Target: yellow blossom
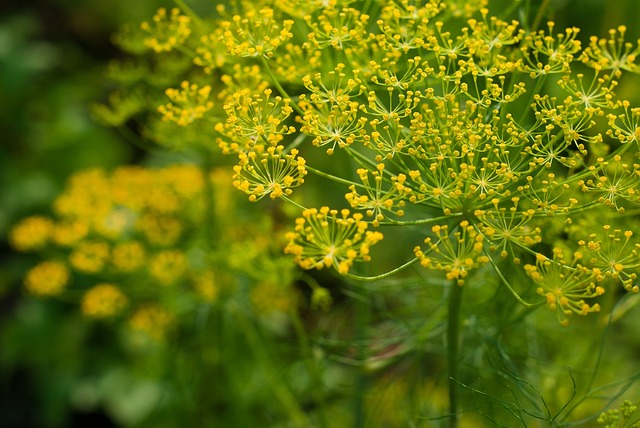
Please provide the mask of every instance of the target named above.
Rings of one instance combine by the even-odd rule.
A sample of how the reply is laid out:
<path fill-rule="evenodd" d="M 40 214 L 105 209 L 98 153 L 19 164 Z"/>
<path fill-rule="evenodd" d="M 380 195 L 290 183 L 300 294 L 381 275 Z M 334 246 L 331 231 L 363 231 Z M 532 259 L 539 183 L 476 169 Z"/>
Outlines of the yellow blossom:
<path fill-rule="evenodd" d="M 113 317 L 121 313 L 128 303 L 128 299 L 115 284 L 98 284 L 86 291 L 81 300 L 81 306 L 82 314 L 89 318 L 103 319 Z"/>
<path fill-rule="evenodd" d="M 334 268 L 340 273 L 347 274 L 354 262 L 359 260 L 370 261 L 370 247 L 383 239 L 383 233 L 368 231 L 368 223 L 362 219 L 363 215 L 358 213 L 351 215 L 347 208 L 340 211 L 324 206 L 319 209 L 313 208 L 304 210 L 301 217 L 297 219 L 294 231 L 287 233 L 288 244 L 285 248 L 285 253 L 294 255 L 297 263 L 305 269 Z"/>
<path fill-rule="evenodd" d="M 130 328 L 137 333 L 141 333 L 150 338 L 157 341 L 162 341 L 165 337 L 168 329 L 173 322 L 173 316 L 165 309 L 158 305 L 149 304 L 141 307 L 132 314 L 128 322 Z"/>
<path fill-rule="evenodd" d="M 140 27 L 143 31 L 149 35 L 144 41 L 145 45 L 158 53 L 169 51 L 173 49 L 184 42 L 191 33 L 190 24 L 190 18 L 181 14 L 180 9 L 174 8 L 169 11 L 161 7 L 153 17 L 152 22 L 143 22 Z"/>
<path fill-rule="evenodd" d="M 65 264 L 57 261 L 45 261 L 37 265 L 28 272 L 24 279 L 24 284 L 26 289 L 29 293 L 39 297 L 55 296 L 61 294 L 67 286 L 71 274 Z"/>
<path fill-rule="evenodd" d="M 32 216 L 24 219 L 10 230 L 9 241 L 16 250 L 23 252 L 37 250 L 44 248 L 48 243 L 51 238 L 54 227 L 52 220 L 48 218 L 40 216 Z"/>
<path fill-rule="evenodd" d="M 164 286 L 173 284 L 187 272 L 188 264 L 186 257 L 182 252 L 175 250 L 167 250 L 158 253 L 150 260 L 149 267 L 149 272 L 153 278 L 157 280 L 159 284 Z"/>
<path fill-rule="evenodd" d="M 276 16 L 273 9 L 269 8 L 263 8 L 258 11 L 252 10 L 248 11 L 244 17 L 237 15 L 233 17 L 231 21 L 225 21 L 221 24 L 224 31 L 221 38 L 226 46 L 228 53 L 239 56 L 260 57 L 271 57 L 277 48 L 294 35 L 290 31 L 293 24 L 293 20 L 283 20 Z"/>
<path fill-rule="evenodd" d="M 213 101 L 209 100 L 209 96 L 211 91 L 211 86 L 207 85 L 201 87 L 196 84 L 189 83 L 188 81 L 183 81 L 179 89 L 169 88 L 165 92 L 171 102 L 158 107 L 158 112 L 163 115 L 163 120 L 176 122 L 179 126 L 186 126 L 193 122 L 203 117 L 205 113 L 213 108 Z"/>
<path fill-rule="evenodd" d="M 115 269 L 121 272 L 132 272 L 142 267 L 145 261 L 145 248 L 138 242 L 132 241 L 130 242 L 124 242 L 116 244 L 113 248 L 111 254 L 111 263 Z"/>
<path fill-rule="evenodd" d="M 304 177 L 307 173 L 305 166 L 306 160 L 298 155 L 298 150 L 293 148 L 289 154 L 282 153 L 284 149 L 281 145 L 276 147 L 269 147 L 264 151 L 251 151 L 247 153 L 239 153 L 239 163 L 234 168 L 233 185 L 248 194 L 251 201 L 256 201 L 268 194 L 273 199 L 283 196 L 289 196 L 292 192 L 292 188 L 299 186 L 304 182 Z"/>
<path fill-rule="evenodd" d="M 69 260 L 72 267 L 77 270 L 84 273 L 97 273 L 103 270 L 109 258 L 110 252 L 109 246 L 106 242 L 98 241 L 85 241 L 77 245 L 69 256 Z"/>

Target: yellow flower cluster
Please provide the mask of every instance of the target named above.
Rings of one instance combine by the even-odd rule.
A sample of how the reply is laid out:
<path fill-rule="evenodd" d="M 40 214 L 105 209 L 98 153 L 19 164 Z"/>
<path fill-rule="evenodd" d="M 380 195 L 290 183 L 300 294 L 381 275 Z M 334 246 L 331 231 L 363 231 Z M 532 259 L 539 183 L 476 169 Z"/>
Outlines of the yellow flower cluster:
<path fill-rule="evenodd" d="M 275 50 L 293 36 L 290 30 L 293 25 L 293 20 L 282 19 L 270 8 L 265 8 L 258 10 L 249 10 L 244 17 L 238 15 L 234 16 L 231 21 L 222 22 L 223 33 L 222 39 L 229 53 L 239 56 L 258 57 L 272 57 Z"/>
<path fill-rule="evenodd" d="M 304 158 L 298 157 L 298 150 L 294 149 L 288 154 L 283 153 L 284 148 L 280 146 L 275 147 L 271 146 L 263 152 L 261 148 L 246 153 L 239 153 L 239 162 L 234 168 L 233 184 L 237 188 L 250 195 L 249 200 L 255 201 L 268 194 L 273 199 L 292 194 L 292 188 L 301 185 L 304 181 L 304 177 L 307 173 Z"/>
<path fill-rule="evenodd" d="M 373 172 L 363 168 L 356 170 L 364 186 L 350 185 L 351 193 L 347 193 L 345 197 L 352 207 L 356 209 L 366 209 L 365 213 L 369 217 L 373 217 L 372 225 L 377 226 L 386 218 L 382 211 L 389 211 L 399 216 L 403 215 L 402 207 L 406 204 L 404 196 L 412 190 L 404 186 L 407 177 L 403 174 L 391 178 L 394 185 L 388 189 L 383 189 L 382 187 L 384 168 L 384 164 L 379 164 L 378 169 Z M 358 187 L 362 187 L 367 194 L 363 195 L 358 192 Z M 369 176 L 371 173 L 374 183 L 370 183 Z"/>
<path fill-rule="evenodd" d="M 40 216 L 33 216 L 24 219 L 15 227 L 10 231 L 9 240 L 12 246 L 17 250 L 22 252 L 38 250 L 44 248 L 49 242 L 52 236 L 54 230 L 53 223 L 50 219 Z"/>
<path fill-rule="evenodd" d="M 304 210 L 301 217 L 297 218 L 294 232 L 289 232 L 286 236 L 288 243 L 285 249 L 285 253 L 294 255 L 297 263 L 305 269 L 332 267 L 344 274 L 348 272 L 356 260 L 370 261 L 370 247 L 383 239 L 382 233 L 375 231 L 368 231 L 368 223 L 362 219 L 362 215 L 358 213 L 351 215 L 347 208 L 339 211 L 325 206 L 319 209 L 312 208 Z"/>
<path fill-rule="evenodd" d="M 97 169 L 80 172 L 70 178 L 67 186 L 54 203 L 55 218 L 27 217 L 10 231 L 11 243 L 19 251 L 46 250 L 54 255 L 53 259 L 40 263 L 25 275 L 25 290 L 36 296 L 52 296 L 62 294 L 71 280 L 72 272 L 94 278 L 101 282 L 107 279 L 109 283 L 96 286 L 85 293 L 81 303 L 82 312 L 89 318 L 109 318 L 123 311 L 128 299 L 126 287 L 110 284 L 112 278 L 121 278 L 124 285 L 131 275 L 145 273 L 148 279 L 162 285 L 172 284 L 186 276 L 190 264 L 183 252 L 170 248 L 177 245 L 193 222 L 198 223 L 203 216 L 202 203 L 205 187 L 205 179 L 198 166 L 185 164 L 153 169 L 137 167 L 121 167 L 110 173 Z"/>
<path fill-rule="evenodd" d="M 447 225 L 438 225 L 431 227 L 436 239 L 428 236 L 424 241 L 427 246 L 426 251 L 417 246 L 414 251 L 422 266 L 426 268 L 445 271 L 447 279 L 456 281 L 458 285 L 463 285 L 465 279 L 471 270 L 487 263 L 489 259 L 485 254 L 485 236 L 479 232 L 467 221 L 462 221 L 451 234 Z"/>
<path fill-rule="evenodd" d="M 197 84 L 192 84 L 187 81 L 183 81 L 179 89 L 170 88 L 166 90 L 166 94 L 172 102 L 159 107 L 158 110 L 163 116 L 163 120 L 176 122 L 179 126 L 186 126 L 194 121 L 203 117 L 205 113 L 213 108 L 214 103 L 208 99 L 211 91 L 211 86 L 207 85 L 200 88 Z"/>
<path fill-rule="evenodd" d="M 588 235 L 588 241 L 580 240 L 578 244 L 580 249 L 576 254 L 583 259 L 584 263 L 592 267 L 593 272 L 597 274 L 599 279 L 610 278 L 621 282 L 626 290 L 636 293 L 640 292 L 640 287 L 635 283 L 638 277 L 637 271 L 640 267 L 640 244 L 631 240 L 634 234 L 631 230 L 614 229 L 609 225 L 603 225 L 603 233 L 592 233 Z"/>
<path fill-rule="evenodd" d="M 55 296 L 60 294 L 65 290 L 70 278 L 70 273 L 67 267 L 64 263 L 57 261 L 45 261 L 37 265 L 28 272 L 24 279 L 24 284 L 27 291 L 36 296 L 42 297 Z"/>
<path fill-rule="evenodd" d="M 166 310 L 160 306 L 156 305 L 147 305 L 140 308 L 132 314 L 129 320 L 129 326 L 134 332 L 139 333 L 158 341 L 163 341 L 165 338 L 168 330 L 174 321 L 174 317 Z"/>
<path fill-rule="evenodd" d="M 231 100 L 224 107 L 228 117 L 226 123 L 217 125 L 215 129 L 222 133 L 232 142 L 236 142 L 237 151 L 249 149 L 255 144 L 262 144 L 267 143 L 271 145 L 277 144 L 283 136 L 295 132 L 295 127 L 285 124 L 286 119 L 290 116 L 293 110 L 288 99 L 282 99 L 279 95 L 271 99 L 272 89 L 265 89 L 261 95 L 249 95 L 245 89 L 232 94 Z M 230 146 L 225 142 L 223 149 Z M 231 152 L 227 148 L 226 152 Z"/>
<path fill-rule="evenodd" d="M 146 46 L 158 53 L 169 51 L 182 44 L 188 38 L 191 33 L 190 24 L 190 18 L 182 14 L 178 8 L 174 8 L 169 11 L 161 7 L 153 17 L 151 22 L 142 22 L 141 29 L 149 35 L 144 41 Z"/>
<path fill-rule="evenodd" d="M 89 318 L 103 319 L 113 317 L 121 313 L 128 303 L 128 299 L 116 285 L 106 283 L 97 285 L 86 291 L 82 298 L 81 305 L 82 314 Z"/>
<path fill-rule="evenodd" d="M 591 270 L 582 265 L 575 258 L 569 265 L 564 258 L 563 251 L 557 247 L 553 249 L 553 260 L 541 254 L 536 254 L 536 265 L 528 264 L 524 266 L 526 272 L 538 286 L 537 292 L 545 297 L 549 308 L 556 311 L 560 324 L 569 325 L 568 316 L 573 314 L 586 315 L 600 310 L 600 305 L 597 303 L 589 305 L 584 299 L 592 299 L 604 294 L 605 289 L 597 283 L 601 280 L 598 270 Z"/>
<path fill-rule="evenodd" d="M 290 288 L 293 264 L 283 256 L 267 257 L 263 253 L 282 243 L 271 240 L 272 224 L 267 221 L 258 222 L 249 212 L 246 220 L 237 217 L 238 194 L 231 188 L 232 176 L 226 168 L 205 172 L 195 165 L 184 164 L 155 168 L 121 167 L 109 172 L 97 169 L 77 173 L 69 179 L 67 186 L 55 202 L 53 218 L 28 217 L 14 227 L 11 234 L 15 249 L 22 251 L 42 250 L 45 259 L 27 272 L 24 278 L 24 290 L 36 297 L 63 296 L 66 302 L 77 299 L 80 312 L 90 320 L 115 320 L 115 325 L 129 330 L 140 344 L 162 342 L 172 327 L 181 322 L 180 317 L 185 310 L 203 305 L 218 305 L 220 300 L 232 296 L 245 299 L 262 312 L 288 312 L 296 303 Z M 293 165 L 293 183 L 286 173 L 278 178 L 283 194 L 304 176 L 304 162 L 299 165 L 294 152 L 285 156 L 279 147 L 277 153 Z M 250 287 L 236 288 L 238 273 L 256 280 Z M 270 173 L 286 169 L 273 159 Z M 267 299 L 277 289 L 280 294 L 277 299 Z M 247 257 L 255 257 L 248 264 Z"/>

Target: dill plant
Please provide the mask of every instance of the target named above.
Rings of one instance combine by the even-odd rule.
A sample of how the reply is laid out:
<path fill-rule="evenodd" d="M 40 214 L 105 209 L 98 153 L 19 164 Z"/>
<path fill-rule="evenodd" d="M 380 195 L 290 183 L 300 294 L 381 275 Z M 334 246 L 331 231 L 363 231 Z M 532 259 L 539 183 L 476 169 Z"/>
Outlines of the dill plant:
<path fill-rule="evenodd" d="M 158 110 L 144 117 L 146 135 L 167 145 L 198 146 L 234 159 L 232 184 L 259 205 L 278 198 L 297 212 L 284 249 L 302 269 L 333 269 L 347 281 L 372 282 L 371 287 L 413 278 L 442 278 L 447 309 L 435 322 L 442 325 L 447 357 L 448 408 L 444 413 L 451 427 L 466 410 L 459 403 L 459 391 L 466 388 L 460 374 L 462 324 L 471 322 L 461 309 L 469 286 L 469 298 L 487 299 L 505 292 L 519 305 L 508 318 L 512 325 L 536 314 L 535 308 L 549 308 L 562 326 L 613 305 L 606 297 L 622 289 L 636 294 L 640 245 L 633 231 L 640 189 L 640 110 L 615 91 L 626 74 L 638 73 L 639 44 L 626 40 L 624 25 L 581 44 L 578 28 L 558 29 L 552 21 L 539 28 L 504 17 L 486 1 L 331 0 L 327 1 L 237 1 L 229 9 L 219 5 L 213 18 L 200 17 L 180 1 L 181 10 L 161 11 L 135 36 L 121 40 L 121 46 L 145 46 L 159 56 L 156 67 L 175 68 L 163 99 L 155 91 L 151 104 L 119 112 L 129 104 L 121 100 L 99 108 L 99 116 L 116 124 L 147 109 Z M 563 422 L 575 408 L 568 404 L 551 411 L 543 401 L 545 411 L 534 415 L 501 403 L 522 424 L 532 418 L 552 426 Z"/>

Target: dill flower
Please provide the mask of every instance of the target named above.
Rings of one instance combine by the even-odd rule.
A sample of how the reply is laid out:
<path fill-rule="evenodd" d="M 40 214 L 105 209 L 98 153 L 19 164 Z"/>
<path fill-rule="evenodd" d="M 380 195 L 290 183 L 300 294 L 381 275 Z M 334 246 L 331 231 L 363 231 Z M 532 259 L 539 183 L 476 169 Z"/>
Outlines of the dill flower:
<path fill-rule="evenodd" d="M 616 210 L 621 214 L 625 213 L 625 208 L 621 203 L 625 201 L 635 202 L 639 200 L 640 196 L 640 189 L 638 184 L 638 180 L 640 176 L 640 164 L 630 164 L 623 162 L 621 155 L 616 155 L 609 161 L 601 157 L 596 160 L 596 164 L 589 167 L 589 169 L 592 173 L 594 178 L 580 181 L 578 183 L 584 192 L 592 193 L 598 196 L 597 201 Z"/>
<path fill-rule="evenodd" d="M 69 256 L 69 261 L 72 267 L 80 272 L 87 273 L 97 273 L 103 270 L 109 260 L 110 252 L 110 248 L 108 243 L 101 241 L 84 241 L 77 245 L 73 250 Z"/>
<path fill-rule="evenodd" d="M 537 292 L 545 297 L 548 307 L 556 312 L 561 324 L 568 325 L 569 321 L 568 317 L 573 314 L 586 315 L 592 312 L 597 312 L 601 309 L 598 303 L 590 304 L 584 299 L 592 299 L 604 294 L 605 289 L 598 284 L 601 278 L 598 269 L 591 270 L 578 262 L 582 256 L 578 253 L 574 256 L 574 260 L 568 264 L 564 257 L 562 249 L 554 248 L 552 260 L 539 252 L 536 256 L 536 265 L 528 264 L 524 266 L 525 271 L 538 286 Z"/>
<path fill-rule="evenodd" d="M 158 305 L 152 304 L 148 304 L 141 307 L 132 314 L 128 321 L 128 326 L 133 332 L 142 334 L 154 340 L 159 341 L 164 340 L 168 329 L 174 321 L 174 317 L 165 309 Z"/>
<path fill-rule="evenodd" d="M 609 30 L 609 38 L 600 38 L 593 36 L 590 38 L 589 45 L 584 51 L 581 60 L 590 66 L 599 70 L 611 70 L 615 75 L 619 75 L 622 70 L 636 72 L 640 71 L 640 67 L 635 63 L 637 58 L 640 53 L 640 43 L 634 47 L 632 43 L 625 41 L 626 26 L 622 25 L 614 29 Z"/>
<path fill-rule="evenodd" d="M 250 10 L 243 17 L 239 15 L 233 16 L 232 21 L 225 21 L 221 24 L 224 31 L 221 38 L 230 54 L 245 57 L 271 57 L 276 49 L 292 37 L 291 28 L 293 24 L 292 20 L 283 20 L 276 16 L 273 9 L 265 7 L 258 11 Z"/>
<path fill-rule="evenodd" d="M 116 270 L 120 272 L 132 272 L 141 268 L 144 264 L 146 256 L 145 254 L 145 250 L 141 243 L 134 241 L 124 242 L 115 244 L 111 252 L 111 263 Z"/>
<path fill-rule="evenodd" d="M 72 220 L 67 219 L 56 222 L 52 234 L 52 241 L 57 245 L 68 247 L 75 245 L 85 238 L 89 232 L 89 225 L 84 221 L 80 219 L 74 219 Z"/>
<path fill-rule="evenodd" d="M 158 53 L 169 51 L 182 44 L 188 38 L 191 33 L 190 24 L 190 18 L 182 14 L 178 8 L 173 8 L 169 11 L 161 7 L 153 17 L 151 22 L 144 22 L 139 26 L 144 32 L 148 34 L 148 37 L 144 39 L 144 45 Z"/>
<path fill-rule="evenodd" d="M 416 247 L 414 251 L 422 266 L 426 268 L 445 271 L 447 279 L 455 280 L 459 286 L 464 284 L 464 280 L 471 270 L 489 262 L 488 257 L 484 254 L 485 238 L 483 234 L 478 232 L 468 221 L 462 221 L 456 229 L 450 234 L 448 225 L 437 225 L 432 227 L 432 231 L 435 235 L 435 239 L 431 237 L 425 238 L 426 249 L 424 250 L 420 247 Z"/>
<path fill-rule="evenodd" d="M 211 86 L 207 85 L 200 87 L 196 84 L 191 83 L 184 81 L 180 84 L 180 89 L 171 88 L 166 90 L 165 93 L 171 102 L 159 107 L 158 112 L 163 115 L 163 120 L 168 121 L 172 121 L 181 126 L 186 126 L 194 121 L 203 117 L 205 113 L 213 108 L 214 103 L 208 99 L 211 91 Z"/>
<path fill-rule="evenodd" d="M 59 295 L 65 290 L 70 278 L 70 272 L 65 264 L 57 261 L 44 261 L 32 268 L 25 276 L 24 281 L 25 289 L 32 295 L 40 297 L 47 297 Z"/>
<path fill-rule="evenodd" d="M 187 259 L 183 253 L 177 250 L 166 250 L 159 253 L 152 257 L 149 263 L 149 272 L 153 278 L 157 280 L 159 284 L 165 286 L 173 284 L 186 273 L 188 266 Z"/>
<path fill-rule="evenodd" d="M 590 233 L 587 240 L 580 240 L 578 244 L 580 249 L 577 254 L 584 258 L 584 262 L 593 267 L 601 277 L 610 278 L 620 281 L 626 290 L 638 293 L 640 289 L 636 283 L 637 277 L 637 271 L 640 267 L 640 244 L 632 241 L 634 233 L 630 230 L 624 230 L 613 228 L 609 225 L 604 225 L 601 233 Z"/>
<path fill-rule="evenodd" d="M 220 293 L 220 284 L 216 281 L 216 277 L 212 271 L 207 271 L 200 274 L 194 278 L 193 282 L 193 286 L 198 295 L 204 299 L 204 301 L 211 303 L 215 302 L 217 300 Z"/>
<path fill-rule="evenodd" d="M 371 258 L 369 254 L 371 246 L 383 239 L 382 233 L 375 231 L 368 231 L 368 223 L 362 219 L 363 215 L 358 213 L 351 215 L 347 208 L 340 211 L 324 206 L 319 209 L 313 208 L 304 210 L 301 217 L 297 219 L 294 231 L 286 234 L 288 242 L 284 252 L 295 256 L 294 260 L 304 269 L 321 268 L 325 267 L 329 268 L 333 267 L 341 273 L 347 273 L 356 260 L 369 261 Z"/>
<path fill-rule="evenodd" d="M 640 146 L 640 110 L 614 92 L 624 72 L 637 72 L 638 45 L 625 41 L 626 27 L 613 29 L 605 39 L 593 38 L 583 47 L 578 28 L 559 29 L 553 21 L 533 32 L 517 21 L 497 18 L 486 7 L 487 1 L 420 1 L 367 2 L 366 10 L 353 0 L 307 1 L 285 0 L 270 7 L 242 2 L 231 17 L 189 46 L 195 67 L 190 76 L 219 76 L 223 87 L 217 95 L 227 119 L 215 123 L 216 141 L 222 153 L 238 156 L 231 181 L 253 201 L 279 197 L 304 211 L 288 237 L 287 251 L 304 268 L 334 267 L 341 273 L 350 273 L 355 260 L 369 260 L 369 246 L 381 239 L 369 228 L 404 227 L 415 230 L 416 240 L 405 247 L 406 255 L 423 266 L 438 271 L 454 283 L 462 284 L 472 272 L 490 262 L 504 284 L 514 291 L 501 271 L 505 263 L 524 264 L 534 283 L 537 271 L 569 267 L 587 276 L 614 278 L 614 273 L 587 254 L 578 241 L 565 244 L 575 253 L 585 252 L 580 269 L 555 256 L 535 265 L 531 257 L 542 248 L 555 247 L 574 222 L 602 213 L 613 217 L 639 207 L 638 167 L 631 158 Z M 183 198 L 163 185 L 144 193 L 144 211 L 138 218 L 149 226 L 135 229 L 156 245 L 173 245 L 172 238 L 163 243 L 147 231 L 158 229 L 162 235 L 177 237 L 172 227 L 151 226 L 151 219 L 178 218 Z M 295 203 L 286 197 L 307 178 L 310 173 L 343 187 L 350 212 L 343 218 L 340 210 L 306 208 L 305 193 Z M 185 115 L 186 128 L 199 132 L 192 106 L 210 103 L 211 93 L 206 91 L 206 98 L 184 108 L 175 101 L 160 108 L 165 115 Z M 635 249 L 629 243 L 615 258 L 628 260 L 616 278 L 633 291 L 636 272 Z M 579 308 L 557 301 L 561 311 Z M 244 60 L 223 58 L 221 49 Z M 328 158 L 340 152 L 337 163 Z"/>
<path fill-rule="evenodd" d="M 200 37 L 200 45 L 196 49 L 196 55 L 193 60 L 194 64 L 202 67 L 205 73 L 212 74 L 225 63 L 227 59 L 225 54 L 226 48 L 224 44 L 219 41 L 223 36 L 224 32 L 224 28 L 218 27 L 213 33 Z"/>
<path fill-rule="evenodd" d="M 32 216 L 24 219 L 12 228 L 9 234 L 9 241 L 16 250 L 23 252 L 38 250 L 43 248 L 47 245 L 53 234 L 54 225 L 51 219 L 40 216 Z"/>
<path fill-rule="evenodd" d="M 636 428 L 640 426 L 637 413 L 638 408 L 638 404 L 625 399 L 619 408 L 607 410 L 606 412 L 601 413 L 597 419 L 597 423 L 600 425 L 605 425 L 605 428 L 619 428 L 623 427 Z"/>
<path fill-rule="evenodd" d="M 352 184 L 350 187 L 351 192 L 344 196 L 353 208 L 364 209 L 367 216 L 374 218 L 372 222 L 373 226 L 378 226 L 380 222 L 386 218 L 382 211 L 391 212 L 401 217 L 404 213 L 402 209 L 405 204 L 407 194 L 411 193 L 411 189 L 404 185 L 407 178 L 405 174 L 400 174 L 391 178 L 391 187 L 388 189 L 383 189 L 383 183 L 382 174 L 384 171 L 384 164 L 379 164 L 379 169 L 370 173 L 367 169 L 358 169 L 357 171 L 363 183 L 363 188 L 367 194 L 363 195 L 358 192 L 358 186 Z M 369 179 L 370 174 L 372 175 L 374 184 L 372 186 Z"/>
<path fill-rule="evenodd" d="M 95 286 L 86 291 L 81 300 L 81 310 L 83 315 L 88 318 L 102 319 L 111 318 L 120 314 L 127 305 L 128 299 L 120 290 L 116 285 L 104 283 Z"/>
<path fill-rule="evenodd" d="M 293 149 L 287 154 L 283 153 L 284 148 L 280 146 L 274 147 L 272 146 L 263 151 L 258 147 L 253 151 L 246 153 L 239 153 L 239 162 L 234 168 L 233 185 L 248 194 L 251 201 L 256 201 L 268 194 L 272 199 L 291 194 L 293 188 L 301 185 L 304 181 L 304 177 L 307 173 L 305 166 L 306 160 L 298 155 L 298 150 Z"/>
<path fill-rule="evenodd" d="M 231 101 L 224 105 L 224 109 L 227 114 L 227 119 L 225 125 L 217 124 L 216 129 L 232 141 L 236 141 L 239 145 L 239 150 L 245 150 L 250 148 L 255 144 L 261 144 L 268 143 L 273 145 L 282 139 L 281 135 L 286 135 L 295 132 L 295 128 L 284 123 L 293 110 L 289 100 L 278 96 L 271 98 L 273 90 L 267 88 L 260 94 L 250 94 L 245 90 L 234 93 Z"/>
<path fill-rule="evenodd" d="M 341 51 L 347 47 L 362 41 L 368 36 L 367 28 L 367 24 L 369 20 L 369 15 L 365 14 L 354 8 L 327 7 L 322 9 L 318 16 L 306 15 L 304 18 L 311 31 L 308 34 L 309 44 L 316 48 L 321 48 L 329 46 Z"/>

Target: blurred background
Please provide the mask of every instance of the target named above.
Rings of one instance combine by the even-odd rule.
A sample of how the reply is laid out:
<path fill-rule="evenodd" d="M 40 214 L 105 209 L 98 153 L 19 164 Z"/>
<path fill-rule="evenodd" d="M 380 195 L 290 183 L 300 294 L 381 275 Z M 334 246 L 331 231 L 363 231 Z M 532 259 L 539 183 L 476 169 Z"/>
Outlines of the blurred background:
<path fill-rule="evenodd" d="M 36 256 L 14 252 L 8 242 L 7 235 L 11 227 L 26 216 L 49 213 L 51 204 L 73 173 L 91 167 L 115 168 L 119 166 L 146 163 L 150 156 L 115 129 L 102 126 L 92 118 L 90 105 L 105 99 L 112 88 L 105 76 L 108 62 L 123 55 L 112 41 L 112 35 L 121 25 L 150 19 L 159 6 L 172 7 L 175 3 L 159 0 L 30 0 L 3 0 L 0 4 L 0 384 L 0 428 L 135 426 L 153 411 L 157 396 L 153 385 L 139 383 L 132 389 L 123 370 L 113 370 L 112 360 L 123 366 L 131 355 L 122 355 L 117 347 L 110 345 L 109 325 L 85 329 L 79 317 L 68 315 L 74 310 L 63 302 L 43 302 L 25 294 L 21 286 L 24 273 L 36 262 Z M 558 28 L 576 26 L 581 28 L 580 38 L 586 41 L 591 34 L 605 36 L 607 29 L 626 22 L 631 40 L 640 37 L 640 2 L 632 0 L 542 0 L 529 2 L 531 14 L 543 3 L 548 3 L 546 16 L 555 20 Z M 100 396 L 87 380 L 98 376 L 102 381 Z M 192 7 L 203 12 L 213 6 L 213 2 L 200 1 Z M 638 101 L 640 93 L 636 88 L 624 89 L 638 91 L 624 96 Z M 106 368 L 110 370 L 108 376 L 96 375 Z M 121 401 L 100 398 L 104 396 L 121 397 Z M 493 3 L 508 5 L 512 2 L 498 0 Z"/>

